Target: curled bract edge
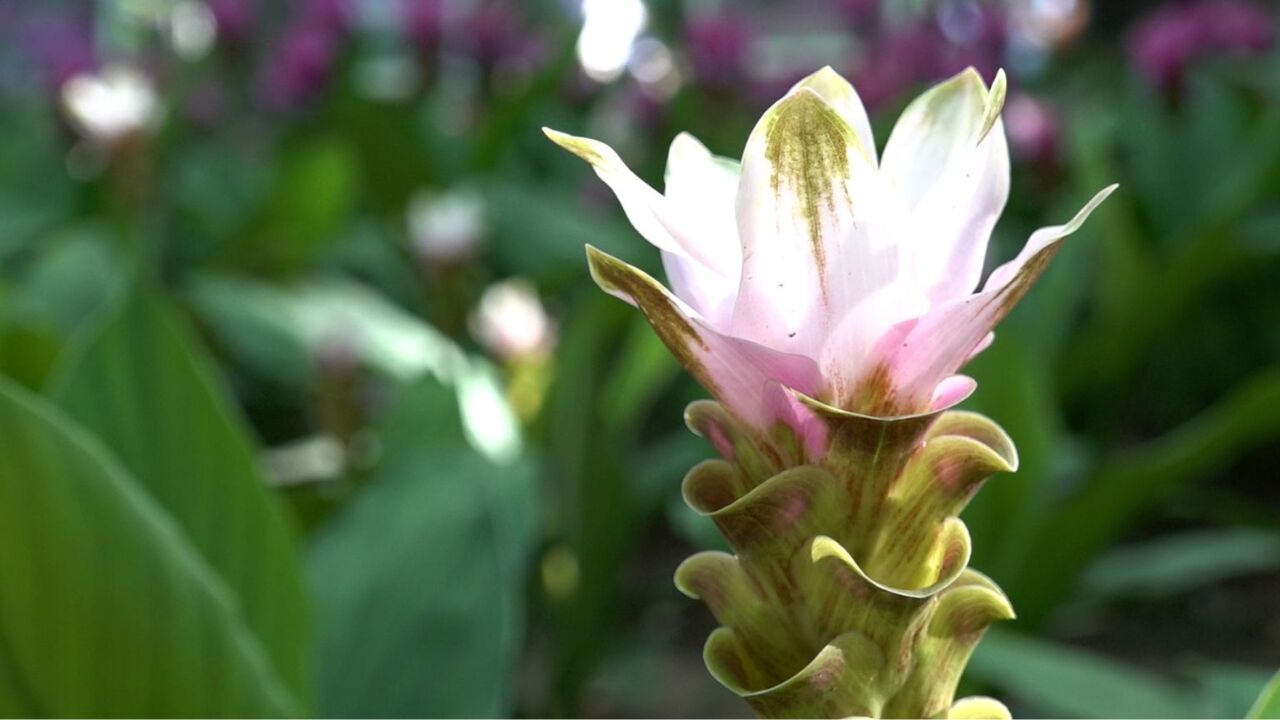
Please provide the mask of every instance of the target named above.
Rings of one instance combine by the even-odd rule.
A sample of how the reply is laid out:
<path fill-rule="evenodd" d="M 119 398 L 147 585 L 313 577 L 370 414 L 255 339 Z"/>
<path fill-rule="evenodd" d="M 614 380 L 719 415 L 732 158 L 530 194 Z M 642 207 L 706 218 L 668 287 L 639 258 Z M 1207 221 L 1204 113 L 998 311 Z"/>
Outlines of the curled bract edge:
<path fill-rule="evenodd" d="M 818 462 L 780 468 L 776 447 L 792 447 L 791 461 L 808 460 L 800 444 L 770 437 L 767 449 L 714 401 L 698 401 L 685 412 L 689 427 L 715 445 L 723 458 L 704 461 L 687 473 L 682 489 L 687 505 L 716 524 L 733 552 L 701 552 L 689 558 L 676 570 L 675 583 L 684 594 L 705 601 L 721 626 L 708 640 L 703 654 L 714 677 L 766 717 L 950 717 L 1002 717 L 989 698 L 954 702 L 955 686 L 974 647 L 989 624 L 1015 616 L 1007 598 L 989 578 L 967 567 L 970 551 L 969 531 L 957 516 L 988 475 L 1015 470 L 1019 461 L 1010 439 L 996 424 L 981 415 L 961 411 L 937 412 L 926 417 L 880 421 L 865 416 L 835 417 L 826 429 L 829 439 L 854 431 L 839 425 L 856 423 L 859 442 L 834 442 Z"/>

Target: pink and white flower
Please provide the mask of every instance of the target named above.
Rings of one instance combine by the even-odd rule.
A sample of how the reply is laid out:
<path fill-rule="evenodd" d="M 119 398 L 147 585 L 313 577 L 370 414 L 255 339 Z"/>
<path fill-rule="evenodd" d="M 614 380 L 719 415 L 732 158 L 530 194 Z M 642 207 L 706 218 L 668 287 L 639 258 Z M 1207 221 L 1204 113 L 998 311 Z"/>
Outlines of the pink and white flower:
<path fill-rule="evenodd" d="M 553 141 L 588 161 L 618 197 L 631 223 L 661 253 L 670 291 L 644 272 L 588 246 L 592 274 L 602 288 L 638 307 L 681 363 L 723 404 L 750 426 L 767 431 L 780 421 L 794 425 L 794 402 L 880 418 L 934 412 L 963 400 L 976 384 L 956 371 L 991 341 L 993 328 L 1024 295 L 1066 238 L 1116 186 L 1103 189 L 1068 223 L 1035 231 L 1019 254 L 980 283 L 989 238 L 1009 194 L 1009 157 L 1001 116 L 1006 86 L 1002 71 L 989 89 L 972 68 L 928 90 L 906 108 L 879 157 L 865 110 L 853 86 L 828 67 L 799 82 L 764 114 L 750 135 L 740 164 L 714 155 L 690 135 L 680 134 L 670 147 L 663 194 L 643 183 L 605 143 L 546 130 Z"/>

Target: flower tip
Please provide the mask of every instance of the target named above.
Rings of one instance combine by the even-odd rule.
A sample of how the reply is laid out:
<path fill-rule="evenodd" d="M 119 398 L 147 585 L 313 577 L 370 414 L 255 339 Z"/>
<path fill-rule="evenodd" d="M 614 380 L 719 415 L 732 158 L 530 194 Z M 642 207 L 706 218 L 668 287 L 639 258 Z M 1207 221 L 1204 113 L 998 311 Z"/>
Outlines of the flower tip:
<path fill-rule="evenodd" d="M 594 166 L 598 167 L 604 163 L 604 159 L 598 147 L 599 143 L 592 140 L 567 134 L 544 126 L 541 131 L 553 142 Z"/>
<path fill-rule="evenodd" d="M 977 144 L 981 144 L 998 120 L 1006 99 L 1007 89 L 1007 77 L 1002 67 L 997 71 L 990 88 L 987 92 L 982 125 L 977 137 Z M 977 73 L 976 69 L 969 67 L 973 72 Z"/>
<path fill-rule="evenodd" d="M 585 249 L 590 275 L 595 283 L 604 291 L 615 295 L 618 291 L 618 284 L 609 278 L 618 271 L 618 266 L 623 264 L 618 260 L 588 243 Z"/>

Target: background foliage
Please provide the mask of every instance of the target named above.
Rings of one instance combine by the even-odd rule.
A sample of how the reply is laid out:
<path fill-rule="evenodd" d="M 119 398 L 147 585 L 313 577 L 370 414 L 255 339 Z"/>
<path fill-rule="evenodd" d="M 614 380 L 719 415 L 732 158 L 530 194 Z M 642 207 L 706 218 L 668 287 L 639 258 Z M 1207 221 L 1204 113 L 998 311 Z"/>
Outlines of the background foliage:
<path fill-rule="evenodd" d="M 590 172 L 541 138 L 542 124 L 603 138 L 656 185 L 671 137 L 688 129 L 722 155 L 736 156 L 756 116 L 797 77 L 829 63 L 855 80 L 883 141 L 897 112 L 919 87 L 972 64 L 989 77 L 1003 65 L 1012 79 L 1005 119 L 1015 159 L 1012 200 L 992 242 L 991 264 L 1011 256 L 1032 227 L 1062 221 L 1097 187 L 1121 184 L 969 370 L 981 383 L 968 405 L 999 420 L 1020 447 L 1022 470 L 992 480 L 965 515 L 974 535 L 974 563 L 1008 590 L 1020 617 L 991 633 L 970 666 L 969 691 L 1000 694 L 1019 715 L 1097 717 L 1280 717 L 1280 578 L 1280 68 L 1274 7 L 1237 0 L 1114 3 L 845 0 L 830 2 L 379 0 L 0 2 L 0 715 L 732 716 L 746 711 L 700 667 L 710 616 L 675 591 L 669 578 L 679 559 L 718 540 L 679 500 L 679 476 L 711 451 L 681 426 L 682 407 L 701 395 L 637 315 L 590 284 L 581 251 L 587 241 L 657 273 L 657 260 Z"/>

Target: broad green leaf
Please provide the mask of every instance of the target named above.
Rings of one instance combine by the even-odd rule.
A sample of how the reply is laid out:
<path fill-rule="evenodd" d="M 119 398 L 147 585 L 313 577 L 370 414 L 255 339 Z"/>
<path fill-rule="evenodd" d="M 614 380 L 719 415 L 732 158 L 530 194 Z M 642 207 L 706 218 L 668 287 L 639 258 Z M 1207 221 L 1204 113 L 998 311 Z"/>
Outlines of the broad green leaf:
<path fill-rule="evenodd" d="M 454 394 L 429 377 L 399 391 L 399 401 L 378 433 L 383 455 L 372 482 L 315 541 L 309 563 L 320 628 L 318 681 L 320 714 L 327 716 L 504 716 L 511 711 L 515 662 L 522 646 L 525 574 L 532 524 L 532 477 L 525 465 L 493 463 L 467 444 Z"/>
<path fill-rule="evenodd" d="M 0 379 L 0 433 L 6 448 L 0 455 L 0 669 L 0 711 L 6 715 L 155 717 L 290 716 L 299 714 L 299 706 L 280 681 L 258 640 L 244 623 L 233 595 L 165 512 L 98 441 L 45 402 Z"/>
<path fill-rule="evenodd" d="M 1262 692 L 1246 717 L 1251 720 L 1272 719 L 1280 718 L 1280 673 L 1277 673 Z"/>
<path fill-rule="evenodd" d="M 971 659 L 967 675 L 977 678 L 1026 703 L 1026 714 L 1035 717 L 1131 718 L 1167 718 L 1186 717 L 1196 700 L 1185 689 L 1156 675 L 1090 653 L 992 628 L 987 634 Z"/>
<path fill-rule="evenodd" d="M 170 513 L 195 548 L 223 579 L 278 672 L 296 697 L 308 698 L 309 614 L 293 531 L 279 501 L 265 485 L 249 430 L 217 383 L 215 372 L 180 318 L 158 297 L 143 289 L 124 294 L 104 322 L 83 338 L 53 379 L 51 394 L 68 414 L 107 443 L 145 491 Z"/>

